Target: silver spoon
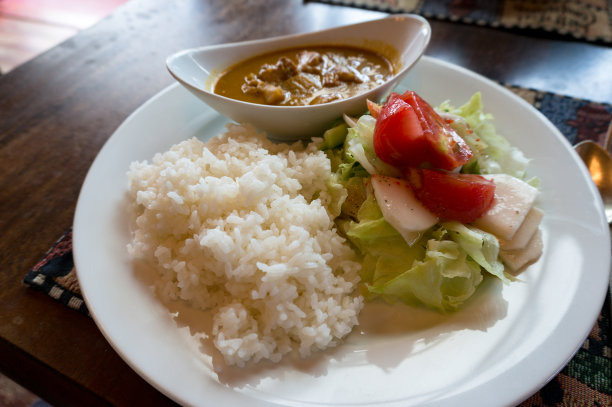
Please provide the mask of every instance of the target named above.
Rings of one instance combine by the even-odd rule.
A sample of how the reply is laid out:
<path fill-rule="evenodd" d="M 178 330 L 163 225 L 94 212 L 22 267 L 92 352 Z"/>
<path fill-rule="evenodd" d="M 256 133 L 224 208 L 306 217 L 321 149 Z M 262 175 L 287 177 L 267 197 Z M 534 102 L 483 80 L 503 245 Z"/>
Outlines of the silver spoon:
<path fill-rule="evenodd" d="M 577 144 L 574 148 L 585 164 L 590 173 L 593 180 L 599 191 L 603 201 L 606 217 L 609 225 L 612 225 L 612 158 L 609 152 L 610 145 L 612 138 L 612 122 L 610 122 L 602 148 L 599 144 L 589 140 L 583 141 Z M 612 295 L 612 273 L 610 276 L 609 294 Z M 612 311 L 612 303 L 610 306 Z"/>
<path fill-rule="evenodd" d="M 607 220 L 609 224 L 612 224 L 612 157 L 609 152 L 610 145 L 612 138 L 612 123 L 611 121 L 606 135 L 603 148 L 597 143 L 590 140 L 583 141 L 575 145 L 574 149 L 582 159 L 590 173 L 593 180 L 599 191 L 603 201 Z"/>

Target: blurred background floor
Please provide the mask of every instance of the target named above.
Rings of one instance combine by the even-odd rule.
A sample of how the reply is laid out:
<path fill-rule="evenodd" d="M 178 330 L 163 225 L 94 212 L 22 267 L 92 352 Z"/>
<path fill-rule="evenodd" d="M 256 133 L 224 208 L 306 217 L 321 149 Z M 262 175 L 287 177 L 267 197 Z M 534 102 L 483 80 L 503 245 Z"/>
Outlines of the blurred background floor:
<path fill-rule="evenodd" d="M 0 375 L 0 406 L 5 407 L 30 407 L 37 401 L 38 397 L 31 393 L 4 376 Z"/>
<path fill-rule="evenodd" d="M 0 0 L 0 73 L 6 73 L 67 39 L 81 30 L 93 25 L 128 0 Z M 37 396 L 0 374 L 0 407 L 26 407 L 43 405 Z"/>
<path fill-rule="evenodd" d="M 93 25 L 127 0 L 0 0 L 0 72 L 5 73 L 52 47 L 60 43 L 81 30 Z"/>

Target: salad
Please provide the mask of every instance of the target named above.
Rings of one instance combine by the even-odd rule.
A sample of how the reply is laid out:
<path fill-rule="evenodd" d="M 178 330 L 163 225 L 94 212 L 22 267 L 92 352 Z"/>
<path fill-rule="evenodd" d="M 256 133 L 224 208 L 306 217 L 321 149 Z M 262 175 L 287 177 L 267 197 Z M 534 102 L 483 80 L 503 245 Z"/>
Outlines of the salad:
<path fill-rule="evenodd" d="M 331 189 L 340 186 L 335 216 L 338 228 L 361 255 L 362 293 L 367 300 L 381 298 L 389 302 L 402 301 L 411 305 L 421 304 L 443 312 L 455 310 L 469 299 L 486 276 L 498 278 L 507 284 L 516 279 L 516 274 L 539 257 L 542 251 L 542 241 L 539 226 L 543 213 L 536 206 L 539 191 L 538 178 L 529 178 L 527 171 L 529 161 L 523 153 L 495 130 L 492 115 L 484 113 L 481 93 L 475 93 L 465 105 L 455 107 L 446 101 L 435 109 L 412 90 L 403 94 L 392 93 L 383 105 L 368 101 L 369 113 L 357 118 L 347 117 L 324 134 L 322 147 L 332 162 Z"/>

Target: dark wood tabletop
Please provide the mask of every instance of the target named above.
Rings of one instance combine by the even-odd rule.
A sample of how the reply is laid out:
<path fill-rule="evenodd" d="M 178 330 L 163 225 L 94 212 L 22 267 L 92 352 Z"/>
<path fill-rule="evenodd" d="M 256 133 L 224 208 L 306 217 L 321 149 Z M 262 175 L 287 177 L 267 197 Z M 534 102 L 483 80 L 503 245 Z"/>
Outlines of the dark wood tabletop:
<path fill-rule="evenodd" d="M 141 104 L 173 82 L 165 67 L 165 57 L 183 48 L 302 32 L 370 19 L 384 14 L 378 12 L 291 0 L 230 1 L 226 0 L 132 0 L 101 22 L 0 78 L 0 370 L 55 406 L 135 405 L 169 405 L 174 404 L 137 375 L 114 351 L 91 319 L 24 285 L 22 279 L 56 239 L 71 226 L 78 194 L 87 171 L 102 146 L 124 119 Z M 612 51 L 608 46 L 449 22 L 432 21 L 433 35 L 427 54 L 465 67 L 495 80 L 602 102 L 612 102 Z"/>

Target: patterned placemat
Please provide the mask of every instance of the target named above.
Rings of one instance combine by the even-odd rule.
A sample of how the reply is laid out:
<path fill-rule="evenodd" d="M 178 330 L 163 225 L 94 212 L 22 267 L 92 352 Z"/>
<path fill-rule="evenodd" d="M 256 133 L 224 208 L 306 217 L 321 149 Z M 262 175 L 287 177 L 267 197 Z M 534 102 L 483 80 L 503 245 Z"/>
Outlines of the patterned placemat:
<path fill-rule="evenodd" d="M 541 390 L 520 405 L 520 407 L 590 406 L 612 406 L 612 350 L 610 317 L 610 296 L 609 292 L 602 311 L 587 339 L 567 366 Z M 612 119 L 612 105 L 573 98 L 541 91 L 513 86 L 504 85 L 509 89 L 525 99 L 543 113 L 565 136 L 573 145 L 583 140 L 593 140 L 602 144 L 609 123 Z M 32 288 L 40 290 L 69 307 L 84 314 L 89 315 L 79 287 L 72 256 L 72 231 L 70 227 L 32 269 L 25 275 L 24 282 Z"/>
<path fill-rule="evenodd" d="M 370 9 L 392 13 L 415 13 L 427 18 L 445 20 L 508 29 L 532 30 L 534 34 L 553 34 L 593 42 L 612 43 L 612 1 L 608 0 L 503 0 L 499 1 L 479 0 L 308 0 L 324 3 Z"/>
<path fill-rule="evenodd" d="M 83 298 L 78 281 L 74 264 L 72 253 L 72 228 L 69 228 L 52 246 L 43 257 L 26 275 L 23 281 L 33 288 L 44 292 L 51 297 L 59 301 L 63 304 L 84 314 L 89 316 L 89 312 Z"/>

